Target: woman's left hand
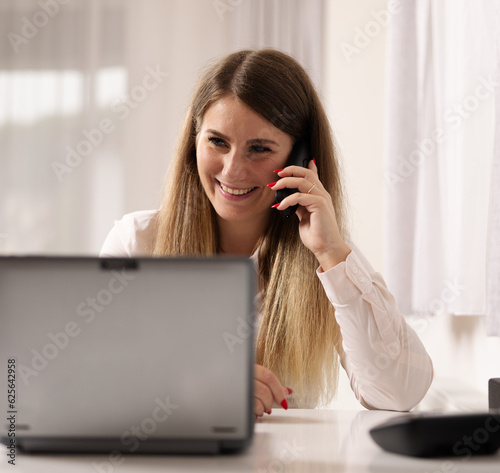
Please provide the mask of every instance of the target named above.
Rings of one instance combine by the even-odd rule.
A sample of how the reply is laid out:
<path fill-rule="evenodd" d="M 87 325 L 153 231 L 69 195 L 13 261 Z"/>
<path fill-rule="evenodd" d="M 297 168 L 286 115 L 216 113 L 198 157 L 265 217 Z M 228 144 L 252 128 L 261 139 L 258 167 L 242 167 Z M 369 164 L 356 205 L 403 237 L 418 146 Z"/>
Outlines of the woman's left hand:
<path fill-rule="evenodd" d="M 277 173 L 280 178 L 271 189 L 275 191 L 286 188 L 298 189 L 299 191 L 287 197 L 277 206 L 277 210 L 283 210 L 298 203 L 297 215 L 299 219 L 299 234 L 305 246 L 314 253 L 323 270 L 326 271 L 346 259 L 351 250 L 342 239 L 339 230 L 331 196 L 325 189 L 319 179 L 316 165 L 312 159 L 307 168 L 296 166 L 289 166 Z"/>

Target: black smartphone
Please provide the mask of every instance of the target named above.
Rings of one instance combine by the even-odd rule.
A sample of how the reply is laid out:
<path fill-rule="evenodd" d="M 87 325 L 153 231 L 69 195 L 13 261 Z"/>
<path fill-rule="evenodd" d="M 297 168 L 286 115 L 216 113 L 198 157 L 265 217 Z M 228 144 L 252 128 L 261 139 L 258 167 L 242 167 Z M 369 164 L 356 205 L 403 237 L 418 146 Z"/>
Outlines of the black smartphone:
<path fill-rule="evenodd" d="M 312 158 L 309 149 L 305 140 L 299 140 L 293 147 L 285 166 L 285 167 L 293 165 L 307 167 Z M 275 192 L 276 203 L 278 203 L 291 194 L 298 192 L 298 189 L 294 189 L 285 188 Z M 294 215 L 299 205 L 289 206 L 286 210 L 279 211 L 282 218 L 287 219 Z"/>

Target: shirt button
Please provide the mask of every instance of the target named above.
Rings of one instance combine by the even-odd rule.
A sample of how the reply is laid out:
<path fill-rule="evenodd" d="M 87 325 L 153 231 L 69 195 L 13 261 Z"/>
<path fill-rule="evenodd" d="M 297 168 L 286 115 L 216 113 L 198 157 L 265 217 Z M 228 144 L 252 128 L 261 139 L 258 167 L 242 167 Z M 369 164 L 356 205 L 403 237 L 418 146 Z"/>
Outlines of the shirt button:
<path fill-rule="evenodd" d="M 354 274 L 358 273 L 358 269 L 359 268 L 355 267 L 352 269 L 353 273 L 356 273 Z"/>
<path fill-rule="evenodd" d="M 357 280 L 361 283 L 363 283 L 365 280 L 365 278 L 363 277 L 361 277 Z"/>

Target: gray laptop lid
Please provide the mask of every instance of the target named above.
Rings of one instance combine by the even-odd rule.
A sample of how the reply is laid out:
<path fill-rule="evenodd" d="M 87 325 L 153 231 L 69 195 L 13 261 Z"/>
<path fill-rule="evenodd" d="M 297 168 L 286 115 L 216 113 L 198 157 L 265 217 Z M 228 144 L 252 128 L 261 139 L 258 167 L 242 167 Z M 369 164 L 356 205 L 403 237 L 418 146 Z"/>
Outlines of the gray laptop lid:
<path fill-rule="evenodd" d="M 0 257 L 0 300 L 1 406 L 8 406 L 9 423 L 2 422 L 2 442 L 12 444 L 12 426 L 17 447 L 30 451 L 149 452 L 214 452 L 239 449 L 249 444 L 253 431 L 253 318 L 256 274 L 252 261 L 241 258 L 163 258 L 119 259 L 40 257 Z"/>

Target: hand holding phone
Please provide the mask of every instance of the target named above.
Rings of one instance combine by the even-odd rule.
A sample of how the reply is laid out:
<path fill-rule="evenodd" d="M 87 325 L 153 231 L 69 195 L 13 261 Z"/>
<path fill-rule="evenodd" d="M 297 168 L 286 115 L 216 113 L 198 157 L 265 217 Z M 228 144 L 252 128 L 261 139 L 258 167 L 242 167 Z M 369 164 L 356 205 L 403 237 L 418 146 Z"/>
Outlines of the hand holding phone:
<path fill-rule="evenodd" d="M 305 140 L 299 140 L 293 147 L 285 166 L 285 167 L 294 165 L 297 166 L 301 166 L 307 168 L 312 158 Z M 298 189 L 294 189 L 285 188 L 275 192 L 276 203 L 280 203 L 285 198 L 294 193 L 298 192 Z M 295 205 L 287 208 L 287 209 L 279 211 L 282 218 L 287 219 L 294 215 L 299 205 Z"/>

